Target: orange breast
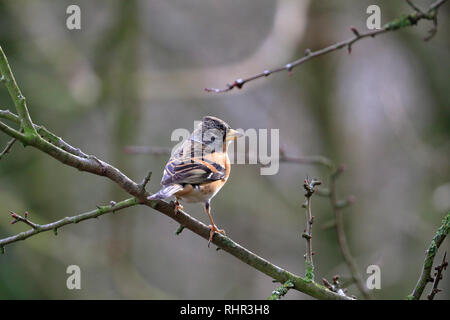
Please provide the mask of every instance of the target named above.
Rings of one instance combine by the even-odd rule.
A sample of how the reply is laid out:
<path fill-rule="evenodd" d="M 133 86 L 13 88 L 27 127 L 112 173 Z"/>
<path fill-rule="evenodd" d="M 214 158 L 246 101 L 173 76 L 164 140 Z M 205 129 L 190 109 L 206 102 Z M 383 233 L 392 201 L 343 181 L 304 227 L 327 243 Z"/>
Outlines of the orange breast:
<path fill-rule="evenodd" d="M 225 168 L 225 178 L 223 179 L 227 180 L 230 174 L 230 161 L 227 153 L 225 152 L 216 152 L 209 154 L 205 155 L 205 158 L 209 160 L 219 164 Z"/>

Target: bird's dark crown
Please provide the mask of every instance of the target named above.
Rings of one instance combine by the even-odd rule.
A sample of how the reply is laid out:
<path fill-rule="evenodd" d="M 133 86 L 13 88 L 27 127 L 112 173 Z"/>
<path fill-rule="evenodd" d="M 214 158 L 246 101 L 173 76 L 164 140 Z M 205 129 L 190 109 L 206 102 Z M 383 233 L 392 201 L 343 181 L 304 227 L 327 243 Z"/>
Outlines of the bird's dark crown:
<path fill-rule="evenodd" d="M 220 130 L 224 134 L 228 133 L 227 132 L 231 127 L 224 121 L 218 118 L 211 116 L 204 116 L 202 122 L 202 130 L 205 131 L 209 130 L 214 129 Z"/>

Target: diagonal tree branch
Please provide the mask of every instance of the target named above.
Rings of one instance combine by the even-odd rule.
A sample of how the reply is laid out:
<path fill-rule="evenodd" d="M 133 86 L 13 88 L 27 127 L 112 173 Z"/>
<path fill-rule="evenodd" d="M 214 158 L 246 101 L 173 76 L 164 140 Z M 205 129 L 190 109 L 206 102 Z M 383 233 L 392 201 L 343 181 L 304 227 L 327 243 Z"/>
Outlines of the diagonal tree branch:
<path fill-rule="evenodd" d="M 442 225 L 437 231 L 430 244 L 426 252 L 426 255 L 420 277 L 412 293 L 407 298 L 411 300 L 419 300 L 425 288 L 429 282 L 433 282 L 433 278 L 431 276 L 431 272 L 433 265 L 434 259 L 438 249 L 446 237 L 450 230 L 450 210 L 446 215 L 442 221 Z"/>
<path fill-rule="evenodd" d="M 365 38 L 373 38 L 377 35 L 405 28 L 406 27 L 415 25 L 421 20 L 430 20 L 434 22 L 435 27 L 430 31 L 430 35 L 424 40 L 429 40 L 437 32 L 437 12 L 439 7 L 448 0 L 439 0 L 430 5 L 430 7 L 424 12 L 419 10 L 417 7 L 413 6 L 415 12 L 400 17 L 388 23 L 378 30 L 369 31 L 361 34 L 356 28 L 352 27 L 349 29 L 354 33 L 354 37 L 331 45 L 327 47 L 316 51 L 306 50 L 304 57 L 289 63 L 282 67 L 271 70 L 265 70 L 262 72 L 246 78 L 241 78 L 227 84 L 225 88 L 205 88 L 204 91 L 215 93 L 224 93 L 232 90 L 235 88 L 241 89 L 247 83 L 258 79 L 267 77 L 272 74 L 287 71 L 290 75 L 294 68 L 312 59 L 338 50 L 346 47 L 351 54 L 352 45 L 357 42 Z"/>

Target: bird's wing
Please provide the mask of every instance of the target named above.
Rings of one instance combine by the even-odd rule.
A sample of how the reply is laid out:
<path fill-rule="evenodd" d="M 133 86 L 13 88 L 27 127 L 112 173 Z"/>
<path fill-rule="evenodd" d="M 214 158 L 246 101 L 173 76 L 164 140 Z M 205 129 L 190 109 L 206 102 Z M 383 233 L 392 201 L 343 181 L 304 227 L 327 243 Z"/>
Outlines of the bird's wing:
<path fill-rule="evenodd" d="M 162 185 L 175 184 L 199 184 L 219 180 L 225 178 L 225 168 L 216 162 L 200 157 L 193 157 L 195 158 L 175 159 L 171 159 L 167 164 L 165 168 L 163 178 L 161 182 Z"/>

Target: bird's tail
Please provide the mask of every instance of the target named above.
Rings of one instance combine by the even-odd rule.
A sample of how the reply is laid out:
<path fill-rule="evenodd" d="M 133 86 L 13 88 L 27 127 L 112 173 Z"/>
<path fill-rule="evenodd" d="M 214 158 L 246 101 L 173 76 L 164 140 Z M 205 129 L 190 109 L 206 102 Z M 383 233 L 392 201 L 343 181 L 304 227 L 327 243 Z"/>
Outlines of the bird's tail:
<path fill-rule="evenodd" d="M 170 184 L 172 185 L 165 186 L 160 190 L 156 193 L 152 195 L 147 198 L 149 200 L 160 200 L 165 199 L 171 196 L 177 192 L 183 189 L 183 186 L 179 184 Z"/>

